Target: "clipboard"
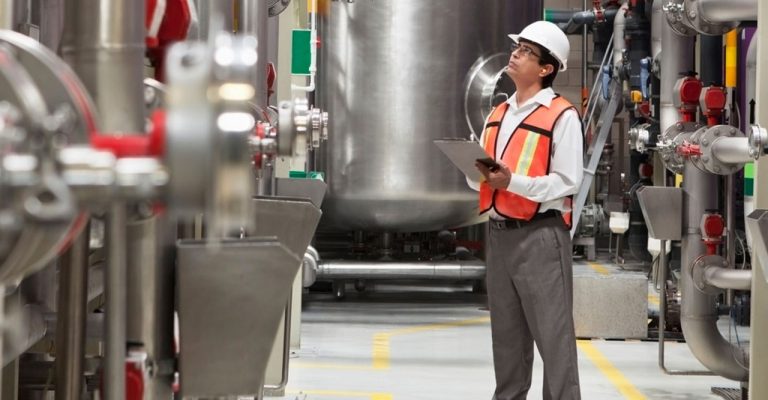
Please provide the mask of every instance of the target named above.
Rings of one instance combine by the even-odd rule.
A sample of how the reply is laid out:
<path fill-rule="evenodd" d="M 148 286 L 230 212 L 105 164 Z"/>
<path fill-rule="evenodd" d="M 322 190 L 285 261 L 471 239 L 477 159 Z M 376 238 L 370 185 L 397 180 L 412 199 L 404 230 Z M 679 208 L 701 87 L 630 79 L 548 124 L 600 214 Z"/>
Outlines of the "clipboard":
<path fill-rule="evenodd" d="M 432 141 L 450 160 L 463 174 L 473 181 L 480 182 L 484 179 L 482 175 L 475 165 L 476 160 L 489 157 L 488 155 L 478 142 L 459 138 L 448 138 L 446 139 L 436 139 Z"/>

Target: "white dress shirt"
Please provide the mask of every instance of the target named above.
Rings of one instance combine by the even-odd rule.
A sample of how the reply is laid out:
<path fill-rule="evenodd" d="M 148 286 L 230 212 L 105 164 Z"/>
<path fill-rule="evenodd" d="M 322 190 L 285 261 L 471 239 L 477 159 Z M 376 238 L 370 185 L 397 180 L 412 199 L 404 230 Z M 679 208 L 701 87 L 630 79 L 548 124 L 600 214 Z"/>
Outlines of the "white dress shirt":
<path fill-rule="evenodd" d="M 554 127 L 552 137 L 553 141 L 549 174 L 538 177 L 530 177 L 513 173 L 507 190 L 541 204 L 540 213 L 550 210 L 570 211 L 570 207 L 565 201 L 567 196 L 576 194 L 583 177 L 583 137 L 581 123 L 578 113 L 574 110 L 568 110 L 560 118 Z M 500 160 L 507 143 L 519 124 L 540 105 L 549 107 L 556 95 L 551 88 L 544 88 L 522 105 L 518 106 L 516 92 L 507 101 L 509 107 L 500 126 L 495 158 Z M 475 190 L 480 191 L 480 183 L 467 178 L 468 185 Z M 505 219 L 492 208 L 488 215 L 493 219 Z M 479 143 L 484 143 L 484 129 Z"/>

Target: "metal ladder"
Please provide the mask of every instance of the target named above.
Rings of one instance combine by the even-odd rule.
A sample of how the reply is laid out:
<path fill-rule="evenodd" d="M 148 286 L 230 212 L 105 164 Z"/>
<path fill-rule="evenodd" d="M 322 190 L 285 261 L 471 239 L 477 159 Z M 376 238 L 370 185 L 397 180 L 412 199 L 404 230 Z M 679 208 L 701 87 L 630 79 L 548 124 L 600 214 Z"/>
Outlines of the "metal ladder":
<path fill-rule="evenodd" d="M 581 214 L 594 179 L 597 168 L 604 148 L 611 130 L 614 118 L 619 110 L 620 103 L 622 100 L 621 85 L 618 80 L 612 79 L 608 90 L 609 96 L 608 104 L 601 112 L 597 124 L 598 134 L 593 141 L 592 147 L 588 152 L 589 160 L 584 170 L 584 176 L 578 191 L 574 199 L 572 206 L 572 217 L 571 238 L 573 239 L 580 220 Z"/>

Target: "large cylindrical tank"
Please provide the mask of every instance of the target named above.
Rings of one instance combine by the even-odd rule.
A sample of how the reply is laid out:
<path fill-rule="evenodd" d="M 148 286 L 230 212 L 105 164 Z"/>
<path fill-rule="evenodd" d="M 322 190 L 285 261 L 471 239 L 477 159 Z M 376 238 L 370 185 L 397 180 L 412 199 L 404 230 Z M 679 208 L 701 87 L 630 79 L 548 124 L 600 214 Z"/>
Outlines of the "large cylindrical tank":
<path fill-rule="evenodd" d="M 472 92 L 468 97 L 467 90 L 486 89 L 472 81 L 490 81 L 493 70 L 500 71 L 507 63 L 510 44 L 507 34 L 517 32 L 541 15 L 541 1 L 515 0 L 356 0 L 330 2 L 320 17 L 322 44 L 319 51 L 318 106 L 330 112 L 329 141 L 318 157 L 318 167 L 326 172 L 328 191 L 323 208 L 323 226 L 336 229 L 376 231 L 428 231 L 467 225 L 479 222 L 476 193 L 468 188 L 463 176 L 435 146 L 432 140 L 447 137 L 469 137 L 471 132 L 468 122 L 478 118 L 466 115 L 479 112 Z"/>

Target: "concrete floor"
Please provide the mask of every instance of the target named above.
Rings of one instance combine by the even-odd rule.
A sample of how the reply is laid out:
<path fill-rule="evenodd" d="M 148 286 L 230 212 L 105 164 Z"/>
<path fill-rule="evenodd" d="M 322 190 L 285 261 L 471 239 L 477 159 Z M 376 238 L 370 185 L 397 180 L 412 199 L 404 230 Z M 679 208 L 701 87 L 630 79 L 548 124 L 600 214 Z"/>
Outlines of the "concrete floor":
<path fill-rule="evenodd" d="M 305 300 L 302 322 L 301 349 L 294 353 L 290 363 L 289 383 L 283 400 L 363 399 L 378 400 L 490 400 L 494 387 L 489 318 L 484 306 L 485 297 L 457 287 L 396 287 L 379 283 L 374 292 L 357 293 L 352 289 L 344 301 L 337 301 L 329 294 L 309 294 Z M 711 393 L 711 386 L 738 388 L 736 382 L 713 376 L 694 377 L 665 375 L 657 366 L 657 343 L 648 341 L 624 341 L 580 340 L 578 345 L 579 369 L 583 400 L 621 399 L 642 400 L 721 399 Z M 667 367 L 674 369 L 702 369 L 684 343 L 671 342 L 667 346 Z M 529 399 L 541 399 L 542 364 L 537 354 Z M 746 332 L 741 330 L 741 339 L 745 340 Z M 727 319 L 722 326 L 727 329 Z"/>

